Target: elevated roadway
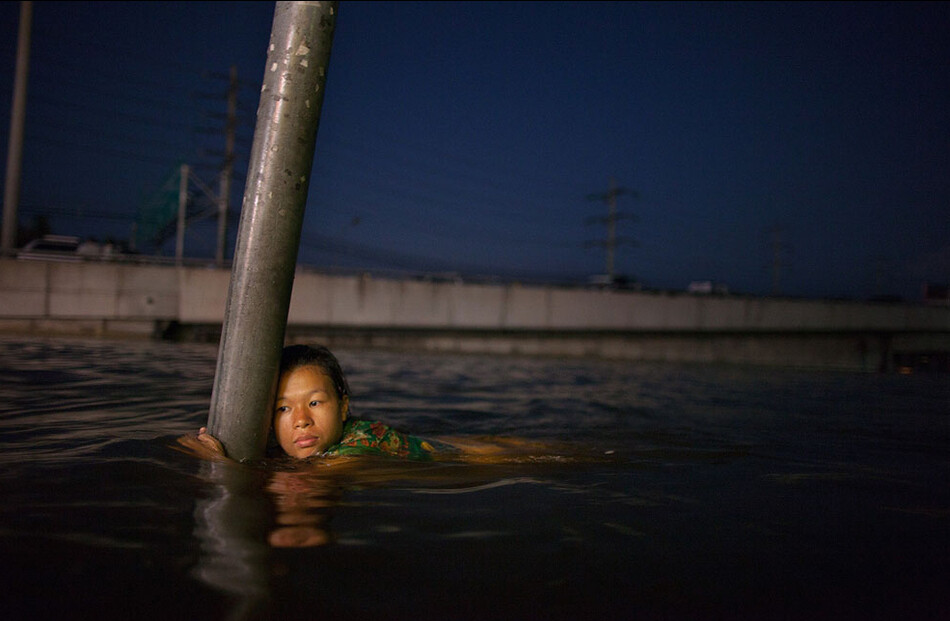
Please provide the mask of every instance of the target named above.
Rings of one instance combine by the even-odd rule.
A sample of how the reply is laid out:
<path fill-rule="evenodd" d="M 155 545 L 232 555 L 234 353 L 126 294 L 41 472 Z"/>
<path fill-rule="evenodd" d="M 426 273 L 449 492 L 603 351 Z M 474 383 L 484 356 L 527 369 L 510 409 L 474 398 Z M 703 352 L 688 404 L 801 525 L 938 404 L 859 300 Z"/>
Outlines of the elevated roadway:
<path fill-rule="evenodd" d="M 643 292 L 518 284 L 484 284 L 329 274 L 300 268 L 296 274 L 287 330 L 287 342 L 318 341 L 336 347 L 372 347 L 479 353 L 586 356 L 616 359 L 767 364 L 879 371 L 945 366 L 950 348 L 950 308 L 919 305 Z M 191 339 L 217 342 L 228 296 L 230 271 L 222 268 L 99 261 L 42 261 L 0 258 L 0 332 L 10 334 Z"/>

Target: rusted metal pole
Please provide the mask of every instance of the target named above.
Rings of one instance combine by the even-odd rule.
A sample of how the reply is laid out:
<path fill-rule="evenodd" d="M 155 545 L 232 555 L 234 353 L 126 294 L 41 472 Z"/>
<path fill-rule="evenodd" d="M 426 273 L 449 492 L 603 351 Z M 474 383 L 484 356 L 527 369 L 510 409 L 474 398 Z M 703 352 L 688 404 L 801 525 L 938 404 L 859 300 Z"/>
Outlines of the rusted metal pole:
<path fill-rule="evenodd" d="M 338 4 L 334 2 L 276 2 L 273 24 L 230 281 L 207 429 L 222 442 L 229 457 L 240 461 L 255 460 L 263 456 L 271 419 L 273 400 L 289 307 L 301 231 Z"/>

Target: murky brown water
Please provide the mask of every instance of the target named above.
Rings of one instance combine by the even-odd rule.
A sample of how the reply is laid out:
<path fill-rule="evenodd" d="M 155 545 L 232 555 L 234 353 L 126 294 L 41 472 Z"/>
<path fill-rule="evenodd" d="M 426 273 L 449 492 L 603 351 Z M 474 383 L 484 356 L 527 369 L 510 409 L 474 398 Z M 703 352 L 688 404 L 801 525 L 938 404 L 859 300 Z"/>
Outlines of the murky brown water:
<path fill-rule="evenodd" d="M 950 618 L 950 386 L 945 375 L 874 375 L 765 369 L 347 351 L 337 352 L 351 379 L 355 412 L 427 437 L 531 438 L 541 446 L 493 463 L 360 461 L 340 469 L 321 463 L 293 468 L 280 461 L 261 466 L 211 464 L 174 449 L 176 436 L 193 431 L 207 419 L 216 355 L 214 346 L 0 338 L 0 550 L 6 583 L 0 606 L 2 618 L 286 619 L 330 617 L 349 619 L 843 619 Z"/>

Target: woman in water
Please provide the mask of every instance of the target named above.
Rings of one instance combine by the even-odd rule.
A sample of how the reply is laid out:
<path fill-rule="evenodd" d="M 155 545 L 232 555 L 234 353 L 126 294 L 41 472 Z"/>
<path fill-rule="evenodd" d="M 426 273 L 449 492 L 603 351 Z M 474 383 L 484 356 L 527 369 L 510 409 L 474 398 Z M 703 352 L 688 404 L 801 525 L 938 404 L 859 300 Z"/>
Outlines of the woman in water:
<path fill-rule="evenodd" d="M 437 450 L 433 443 L 395 430 L 379 422 L 364 421 L 352 417 L 350 410 L 350 392 L 345 376 L 337 359 L 327 348 L 321 346 L 294 345 L 283 348 L 272 426 L 277 442 L 286 454 L 293 458 L 304 459 L 315 456 L 379 455 L 421 460 L 430 460 Z M 227 455 L 220 441 L 201 428 L 197 436 L 186 436 L 179 441 L 205 457 L 223 457 Z"/>

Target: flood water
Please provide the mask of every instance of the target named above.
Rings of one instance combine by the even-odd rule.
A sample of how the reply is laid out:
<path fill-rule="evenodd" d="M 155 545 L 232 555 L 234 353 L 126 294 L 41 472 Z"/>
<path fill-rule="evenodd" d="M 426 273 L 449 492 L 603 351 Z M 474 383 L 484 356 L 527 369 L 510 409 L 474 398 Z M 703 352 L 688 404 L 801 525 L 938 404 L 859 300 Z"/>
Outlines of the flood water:
<path fill-rule="evenodd" d="M 490 460 L 416 463 L 363 459 L 344 468 L 274 461 L 250 465 L 206 462 L 176 449 L 175 439 L 206 423 L 217 350 L 205 344 L 0 338 L 0 555 L 5 583 L 0 600 L 1 618 L 248 619 L 945 619 L 950 617 L 950 386 L 947 374 L 884 375 L 783 369 L 337 350 L 350 379 L 354 413 L 425 437 L 537 441 Z"/>

